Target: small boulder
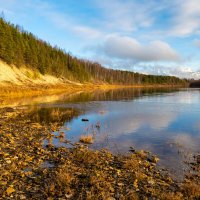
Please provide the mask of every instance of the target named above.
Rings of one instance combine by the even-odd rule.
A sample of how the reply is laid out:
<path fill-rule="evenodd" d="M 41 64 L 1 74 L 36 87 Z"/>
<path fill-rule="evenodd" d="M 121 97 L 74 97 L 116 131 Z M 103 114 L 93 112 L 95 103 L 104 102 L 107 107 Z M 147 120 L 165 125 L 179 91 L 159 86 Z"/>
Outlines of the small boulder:
<path fill-rule="evenodd" d="M 159 160 L 159 158 L 155 156 L 148 156 L 147 159 L 148 162 L 157 163 Z"/>
<path fill-rule="evenodd" d="M 90 120 L 86 118 L 82 118 L 82 121 L 87 122 L 85 121 L 89 121 Z"/>
<path fill-rule="evenodd" d="M 6 112 L 14 112 L 14 109 L 10 107 L 6 107 L 4 108 Z"/>
<path fill-rule="evenodd" d="M 133 147 L 130 147 L 129 151 L 133 153 L 137 152 L 136 151 Z"/>

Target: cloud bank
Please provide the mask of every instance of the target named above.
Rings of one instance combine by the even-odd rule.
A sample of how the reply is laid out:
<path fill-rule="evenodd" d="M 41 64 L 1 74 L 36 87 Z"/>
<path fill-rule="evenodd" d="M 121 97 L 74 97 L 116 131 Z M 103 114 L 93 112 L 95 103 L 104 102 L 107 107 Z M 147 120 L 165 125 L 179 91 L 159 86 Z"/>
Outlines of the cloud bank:
<path fill-rule="evenodd" d="M 177 61 L 181 58 L 180 57 L 176 51 L 168 44 L 165 42 L 158 40 L 152 41 L 147 44 L 141 44 L 140 42 L 133 38 L 124 36 L 125 37 L 119 36 L 109 36 L 102 45 L 97 46 L 97 51 L 102 53 L 106 56 L 111 58 L 126 59 L 132 60 L 136 62 L 143 61 L 143 62 L 156 61 Z"/>
<path fill-rule="evenodd" d="M 200 4 L 199 0 L 176 0 L 175 3 L 174 16 L 172 17 L 172 21 L 174 24 L 172 27 L 171 31 L 168 32 L 172 35 L 174 35 L 179 37 L 183 37 L 189 36 L 193 34 L 195 34 L 199 35 L 200 33 Z"/>

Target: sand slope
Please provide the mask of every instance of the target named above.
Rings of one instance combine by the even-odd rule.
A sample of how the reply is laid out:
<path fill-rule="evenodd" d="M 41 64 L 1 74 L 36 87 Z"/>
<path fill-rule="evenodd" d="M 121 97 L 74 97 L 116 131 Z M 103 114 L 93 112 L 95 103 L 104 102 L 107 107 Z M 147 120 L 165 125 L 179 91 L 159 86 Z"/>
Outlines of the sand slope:
<path fill-rule="evenodd" d="M 37 71 L 35 71 L 28 69 L 24 67 L 20 68 L 20 69 L 14 66 L 10 66 L 4 62 L 0 60 L 0 84 L 3 85 L 28 85 L 35 85 L 40 84 L 38 85 L 45 84 L 59 84 L 64 83 L 63 79 L 60 79 L 50 75 L 43 75 Z"/>

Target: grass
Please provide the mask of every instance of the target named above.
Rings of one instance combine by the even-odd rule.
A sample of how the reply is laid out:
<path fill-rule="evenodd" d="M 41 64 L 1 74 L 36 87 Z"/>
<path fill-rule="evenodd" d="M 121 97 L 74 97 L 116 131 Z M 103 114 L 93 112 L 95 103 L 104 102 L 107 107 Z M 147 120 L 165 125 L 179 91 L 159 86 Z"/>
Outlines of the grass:
<path fill-rule="evenodd" d="M 93 139 L 93 135 L 87 134 L 89 135 L 82 135 L 80 138 L 80 142 L 87 144 L 92 144 L 94 142 Z"/>
<path fill-rule="evenodd" d="M 191 181 L 188 181 L 183 184 L 183 189 L 182 191 L 186 194 L 188 194 L 191 198 L 195 198 L 196 196 L 200 197 L 200 185 L 195 183 Z"/>
<path fill-rule="evenodd" d="M 38 71 L 34 71 L 28 70 L 26 68 L 25 75 L 30 79 L 36 80 L 36 79 L 40 78 L 40 73 Z"/>

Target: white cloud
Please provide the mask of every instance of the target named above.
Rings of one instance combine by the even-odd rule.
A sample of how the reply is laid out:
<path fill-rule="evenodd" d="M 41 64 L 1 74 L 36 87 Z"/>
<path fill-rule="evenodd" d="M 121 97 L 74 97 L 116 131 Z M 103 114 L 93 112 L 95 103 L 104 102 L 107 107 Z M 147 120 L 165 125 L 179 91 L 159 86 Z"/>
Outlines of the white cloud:
<path fill-rule="evenodd" d="M 102 45 L 98 46 L 97 49 L 99 52 L 104 53 L 107 57 L 128 60 L 132 60 L 136 62 L 142 61 L 146 62 L 153 61 L 177 61 L 179 60 L 179 56 L 177 52 L 168 44 L 165 42 L 159 40 L 150 42 L 151 43 L 146 44 L 142 44 L 134 38 L 128 37 L 117 36 L 113 35 L 114 36 L 109 36 Z"/>
<path fill-rule="evenodd" d="M 174 1 L 176 2 L 174 10 L 174 16 L 172 17 L 172 21 L 174 24 L 169 31 L 169 35 L 176 36 L 188 36 L 192 34 L 199 34 L 200 32 L 200 4 L 199 0 L 178 0 Z"/>
<path fill-rule="evenodd" d="M 90 39 L 95 39 L 102 36 L 102 32 L 94 28 L 87 25 L 82 25 L 77 22 L 74 18 L 66 14 L 61 13 L 56 11 L 56 9 L 50 4 L 43 4 L 45 5 L 41 7 L 41 6 L 36 5 L 36 7 L 41 15 L 42 15 L 52 22 L 53 24 L 59 28 L 72 32 L 74 34 L 83 38 Z"/>
<path fill-rule="evenodd" d="M 173 64 L 172 66 L 156 63 L 152 64 L 150 63 L 140 63 L 135 66 L 134 67 L 134 71 L 141 72 L 147 74 L 164 75 L 176 76 L 181 78 L 196 79 L 200 79 L 200 72 L 198 71 L 193 70 L 191 67 L 185 66 L 180 66 L 177 64 Z"/>
<path fill-rule="evenodd" d="M 108 112 L 107 116 L 105 116 L 105 121 L 110 123 L 108 127 L 107 127 L 105 132 L 109 133 L 109 134 L 112 138 L 116 138 L 120 136 L 121 135 L 130 135 L 135 133 L 141 129 L 145 127 L 149 127 L 151 132 L 154 132 L 151 134 L 156 134 L 161 132 L 158 131 L 168 128 L 172 122 L 176 119 L 177 115 L 177 112 L 169 112 L 168 113 L 169 109 L 167 106 L 161 110 L 160 110 L 159 106 L 158 108 L 145 107 L 145 112 L 144 114 L 142 110 L 138 109 L 137 110 L 137 105 L 135 106 L 128 106 L 122 103 L 115 105 L 110 105 L 109 109 L 115 110 L 119 110 L 121 111 L 116 114 L 118 115 L 113 115 L 113 113 Z M 110 115 L 114 117 L 111 120 Z M 126 119 L 127 120 L 122 120 L 122 119 Z"/>
<path fill-rule="evenodd" d="M 189 149 L 195 151 L 197 150 L 198 152 L 199 144 L 199 138 L 197 137 L 193 137 L 187 133 L 179 133 L 179 134 L 173 137 L 174 142 L 180 149 L 180 147 L 182 148 Z"/>
<path fill-rule="evenodd" d="M 11 12 L 13 16 L 15 12 L 19 12 L 22 17 L 26 19 L 27 18 L 29 18 L 29 13 L 27 13 L 27 10 L 31 10 L 32 13 L 36 13 L 37 15 L 42 17 L 49 21 L 56 27 L 59 29 L 63 29 L 67 32 L 71 32 L 71 33 L 84 39 L 95 39 L 102 36 L 102 32 L 101 31 L 87 25 L 80 24 L 74 17 L 65 13 L 58 11 L 57 10 L 54 4 L 49 2 L 36 0 L 35 1 L 29 0 L 22 0 L 23 4 L 23 6 L 20 4 L 15 0 L 9 0 L 5 3 L 3 4 L 4 6 L 1 5 L 2 0 L 0 0 L 0 10 L 1 12 L 1 10 L 7 14 Z"/>
<path fill-rule="evenodd" d="M 91 39 L 95 39 L 101 37 L 102 37 L 103 34 L 99 31 L 96 29 L 90 27 L 84 26 L 83 26 L 77 25 L 79 26 L 75 26 L 74 25 L 73 30 L 77 35 L 80 35 Z"/>
<path fill-rule="evenodd" d="M 145 3 L 141 1 L 132 1 L 128 0 L 124 1 L 118 0 L 108 0 L 110 1 L 104 0 L 98 0 L 94 1 L 95 6 L 100 9 L 103 15 L 103 25 L 106 29 L 114 31 L 131 32 L 135 31 L 139 28 L 141 27 L 143 28 L 152 26 L 154 22 L 154 18 L 153 13 L 160 9 L 160 6 L 158 5 L 153 1 L 148 1 L 148 3 Z"/>

